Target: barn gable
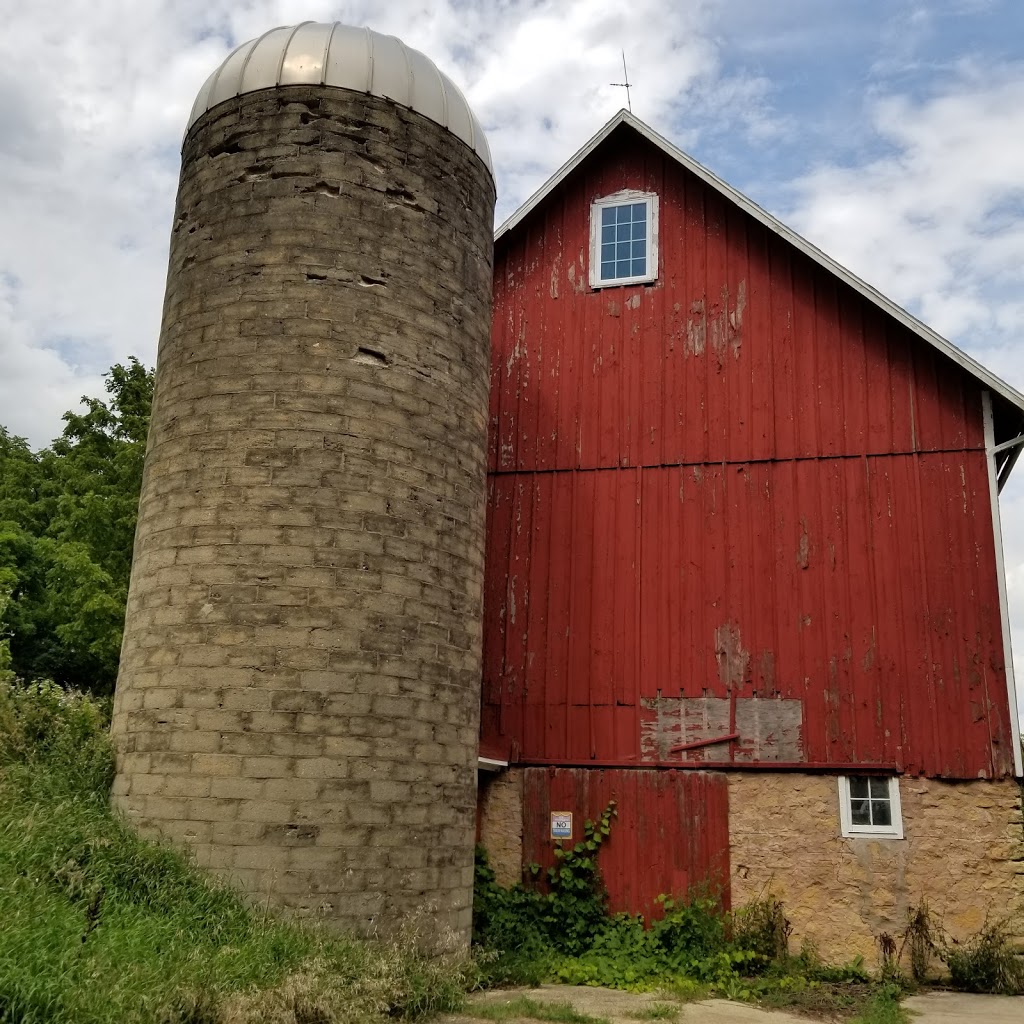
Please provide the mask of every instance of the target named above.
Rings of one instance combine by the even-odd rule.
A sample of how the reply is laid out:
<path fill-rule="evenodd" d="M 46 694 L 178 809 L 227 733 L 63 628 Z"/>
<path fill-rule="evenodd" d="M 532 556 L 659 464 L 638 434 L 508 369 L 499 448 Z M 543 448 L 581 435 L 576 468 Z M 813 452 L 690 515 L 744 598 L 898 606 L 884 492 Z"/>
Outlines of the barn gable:
<path fill-rule="evenodd" d="M 634 163 L 632 181 L 652 190 L 679 169 L 689 173 L 677 177 L 690 178 L 690 191 L 697 191 L 697 203 L 689 202 L 684 227 L 700 232 L 703 204 L 709 216 L 709 243 L 716 226 L 724 232 L 730 224 L 747 235 L 752 259 L 765 251 L 765 241 L 777 239 L 789 243 L 789 254 L 785 247 L 772 247 L 776 254 L 809 272 L 814 281 L 825 282 L 825 288 L 845 286 L 868 301 L 865 309 L 877 310 L 891 331 L 896 323 L 927 343 L 936 352 L 967 373 L 978 386 L 993 392 L 996 445 L 1008 443 L 1024 432 L 1024 395 L 682 151 L 626 110 L 621 110 L 495 231 L 495 243 L 500 252 L 524 221 L 530 221 L 527 230 L 538 230 L 534 212 L 555 195 L 555 209 L 546 209 L 542 214 L 545 229 L 558 220 L 557 197 L 561 192 L 563 199 L 573 180 L 581 174 L 599 189 L 595 194 L 609 194 L 601 190 L 600 168 L 621 168 L 623 150 L 643 153 L 643 168 Z M 729 295 L 710 296 L 712 316 L 718 312 L 735 321 L 736 303 L 743 309 L 745 296 L 732 292 L 733 307 L 729 306 Z M 999 453 L 998 466 L 1001 486 L 1012 468 L 1021 446 L 1015 446 Z M 579 223 L 578 214 L 589 215 L 589 210 L 576 209 L 577 222 L 561 225 L 573 243 L 586 238 L 587 226 Z M 795 254 L 803 254 L 812 265 L 825 271 L 824 276 L 800 263 Z M 674 263 L 671 252 L 664 252 L 662 264 Z M 582 290 L 583 280 L 570 278 L 570 285 Z M 686 240 L 670 232 L 669 244 Z M 700 324 L 688 315 L 685 317 L 691 326 L 695 323 L 699 338 Z M 765 228 L 762 234 L 754 230 L 751 221 Z M 702 182 L 708 188 L 695 190 L 691 186 Z M 709 245 L 709 258 L 714 259 L 715 245 Z M 866 325 L 873 319 L 865 312 Z M 550 231 L 542 229 L 549 240 Z"/>

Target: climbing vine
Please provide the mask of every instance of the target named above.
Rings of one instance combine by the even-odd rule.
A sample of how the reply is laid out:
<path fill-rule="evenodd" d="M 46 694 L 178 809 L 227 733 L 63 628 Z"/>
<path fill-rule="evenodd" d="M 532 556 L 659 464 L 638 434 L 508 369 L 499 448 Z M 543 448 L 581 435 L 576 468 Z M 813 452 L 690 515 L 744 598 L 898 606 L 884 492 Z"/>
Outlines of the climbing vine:
<path fill-rule="evenodd" d="M 608 923 L 607 893 L 598 871 L 598 852 L 610 832 L 616 809 L 612 801 L 596 821 L 586 820 L 583 840 L 571 845 L 557 840 L 553 848 L 554 864 L 545 870 L 536 862 L 526 867 L 526 882 L 509 887 L 499 886 L 482 847 L 477 848 L 474 902 L 474 941 L 477 946 L 490 951 L 496 963 L 491 971 L 502 981 L 538 981 L 556 956 L 575 956 L 587 950 L 595 937 Z"/>
<path fill-rule="evenodd" d="M 738 915 L 724 914 L 718 895 L 709 889 L 689 893 L 685 899 L 661 898 L 664 915 L 648 924 L 641 915 L 609 914 L 607 892 L 599 872 L 599 855 L 610 834 L 617 807 L 611 802 L 596 820 L 585 822 L 583 839 L 571 845 L 557 840 L 553 849 L 554 865 L 544 870 L 538 863 L 527 866 L 524 882 L 507 888 L 498 885 L 483 848 L 478 849 L 473 935 L 496 982 L 535 983 L 546 978 L 572 983 L 642 989 L 674 979 L 677 984 L 736 992 L 741 976 L 762 974 L 785 950 L 788 926 L 777 901 L 764 901 Z"/>

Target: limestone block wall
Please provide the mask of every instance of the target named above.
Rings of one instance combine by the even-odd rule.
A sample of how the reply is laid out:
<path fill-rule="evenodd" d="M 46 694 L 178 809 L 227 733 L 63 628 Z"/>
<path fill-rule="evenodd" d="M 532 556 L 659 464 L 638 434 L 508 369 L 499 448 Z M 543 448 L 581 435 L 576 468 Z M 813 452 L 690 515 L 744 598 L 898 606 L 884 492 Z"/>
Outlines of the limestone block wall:
<path fill-rule="evenodd" d="M 961 939 L 980 928 L 985 920 L 1024 910 L 1024 874 L 1020 788 L 1014 780 L 952 782 L 919 778 L 900 778 L 904 840 L 841 838 L 837 779 L 831 776 L 744 772 L 729 774 L 731 887 L 734 906 L 768 891 L 781 899 L 792 925 L 794 950 L 805 938 L 813 941 L 824 958 L 844 961 L 860 953 L 869 965 L 878 962 L 877 936 L 885 931 L 895 936 L 905 928 L 908 910 L 925 899 L 950 936 Z"/>
<path fill-rule="evenodd" d="M 836 776 L 744 771 L 729 773 L 729 823 L 732 903 L 734 907 L 769 893 L 781 899 L 793 927 L 792 948 L 795 953 L 806 938 L 814 942 L 822 956 L 841 963 L 861 954 L 870 966 L 878 962 L 877 938 L 883 931 L 897 936 L 906 926 L 908 910 L 925 900 L 950 937 L 962 939 L 977 931 L 986 921 L 1017 913 L 1024 925 L 1024 837 L 1020 788 L 1014 780 L 950 782 L 917 778 L 900 778 L 904 840 L 842 838 Z M 480 791 L 479 838 L 502 885 L 520 880 L 523 857 L 522 769 L 511 769 L 489 779 Z M 617 833 L 614 842 L 628 838 Z"/>
<path fill-rule="evenodd" d="M 118 752 L 115 802 L 144 828 L 189 846 L 200 863 L 230 876 L 256 897 L 367 933 L 386 930 L 407 913 L 430 906 L 429 929 L 463 945 L 469 938 L 478 721 L 494 183 L 479 157 L 454 135 L 418 114 L 369 95 L 296 85 L 251 93 L 218 105 L 198 120 L 186 140 L 172 240 L 154 403 L 112 732 Z"/>
<path fill-rule="evenodd" d="M 481 773 L 478 801 L 478 840 L 487 851 L 489 863 L 499 885 L 510 886 L 522 880 L 523 854 L 523 769 L 512 768 L 495 773 Z"/>

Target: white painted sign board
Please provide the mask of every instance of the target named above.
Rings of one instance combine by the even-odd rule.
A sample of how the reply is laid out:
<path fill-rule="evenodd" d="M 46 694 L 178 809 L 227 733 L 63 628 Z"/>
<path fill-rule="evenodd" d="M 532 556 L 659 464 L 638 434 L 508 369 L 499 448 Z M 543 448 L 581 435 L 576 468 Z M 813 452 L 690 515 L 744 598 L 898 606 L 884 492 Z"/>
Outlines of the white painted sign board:
<path fill-rule="evenodd" d="M 558 812 L 552 811 L 550 818 L 551 825 L 550 832 L 551 838 L 572 838 L 572 820 L 573 816 L 571 812 L 559 811 Z"/>

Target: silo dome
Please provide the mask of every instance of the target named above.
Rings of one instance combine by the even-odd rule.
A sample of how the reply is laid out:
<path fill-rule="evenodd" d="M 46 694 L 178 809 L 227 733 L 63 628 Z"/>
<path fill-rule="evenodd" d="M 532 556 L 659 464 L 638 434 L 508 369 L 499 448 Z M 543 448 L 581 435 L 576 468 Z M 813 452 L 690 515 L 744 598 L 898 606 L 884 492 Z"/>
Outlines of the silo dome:
<path fill-rule="evenodd" d="M 246 93 L 288 85 L 308 85 L 341 88 L 381 97 L 412 109 L 452 132 L 474 150 L 493 174 L 490 154 L 483 129 L 459 88 L 428 57 L 392 36 L 338 23 L 305 22 L 295 26 L 277 27 L 237 47 L 200 88 L 188 122 L 189 130 L 204 112 L 220 103 Z"/>

